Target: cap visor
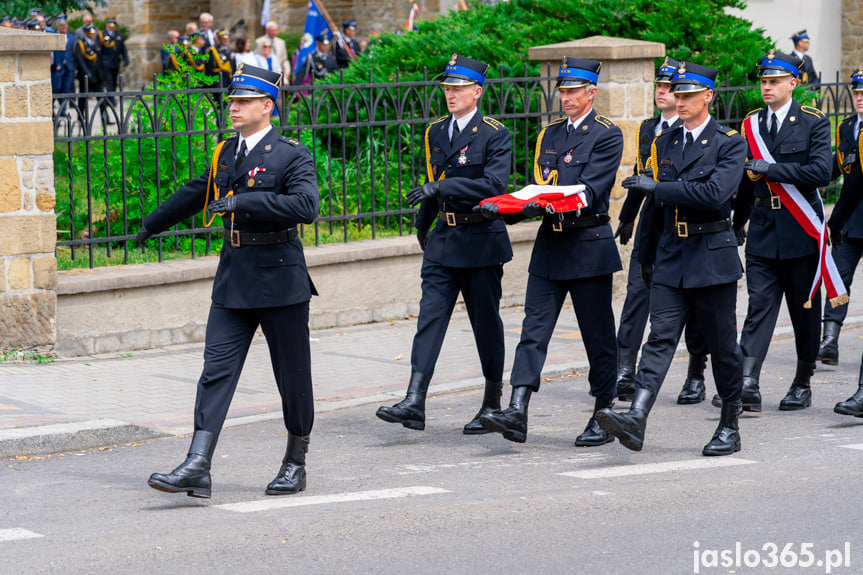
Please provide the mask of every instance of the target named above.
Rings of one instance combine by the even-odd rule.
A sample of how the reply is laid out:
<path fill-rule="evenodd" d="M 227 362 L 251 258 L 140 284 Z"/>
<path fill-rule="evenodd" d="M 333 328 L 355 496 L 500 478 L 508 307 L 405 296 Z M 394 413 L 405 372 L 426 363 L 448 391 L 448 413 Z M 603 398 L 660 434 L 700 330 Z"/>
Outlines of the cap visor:
<path fill-rule="evenodd" d="M 793 76 L 789 71 L 784 69 L 770 68 L 763 68 L 759 70 L 758 77 L 774 77 Z"/>
<path fill-rule="evenodd" d="M 586 86 L 590 84 L 590 82 L 586 80 L 582 79 L 566 79 L 562 80 L 558 80 L 556 84 L 556 88 L 576 88 Z"/>
<path fill-rule="evenodd" d="M 261 98 L 270 97 L 270 95 L 256 90 L 241 88 L 232 88 L 227 95 L 228 98 Z"/>
<path fill-rule="evenodd" d="M 473 80 L 458 76 L 449 75 L 444 77 L 440 82 L 442 85 L 446 85 L 459 86 L 463 85 L 478 84 Z"/>
<path fill-rule="evenodd" d="M 700 84 L 691 84 L 687 83 L 685 84 L 672 84 L 671 92 L 676 93 L 692 93 L 709 90 L 710 88 Z"/>

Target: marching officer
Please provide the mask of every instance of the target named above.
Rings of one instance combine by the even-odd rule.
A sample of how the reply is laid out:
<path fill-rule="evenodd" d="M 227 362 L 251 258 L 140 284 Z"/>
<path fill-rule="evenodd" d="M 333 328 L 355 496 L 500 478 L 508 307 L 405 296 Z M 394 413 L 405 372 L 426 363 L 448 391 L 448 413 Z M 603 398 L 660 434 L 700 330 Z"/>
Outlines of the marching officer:
<path fill-rule="evenodd" d="M 198 383 L 192 443 L 186 460 L 169 474 L 155 473 L 147 481 L 154 489 L 206 498 L 211 494 L 210 467 L 214 450 L 255 331 L 260 325 L 267 340 L 287 430 L 287 447 L 280 471 L 266 489 L 269 495 L 290 494 L 306 489 L 305 459 L 314 417 L 309 339 L 309 300 L 316 292 L 308 275 L 297 226 L 315 221 L 319 203 L 314 162 L 308 149 L 295 140 L 281 136 L 270 124 L 271 112 L 278 96 L 281 74 L 243 65 L 237 72 L 228 93 L 231 121 L 239 136 L 226 139 L 217 146 L 208 171 L 178 190 L 145 219 L 134 245 L 141 248 L 147 239 L 204 209 L 211 222 L 215 214 L 221 212 L 226 232 L 214 283 L 207 327 L 203 371 Z"/>
<path fill-rule="evenodd" d="M 99 58 L 100 47 L 97 38 L 98 30 L 91 24 L 84 27 L 84 37 L 76 42 L 73 49 L 73 55 L 80 94 L 97 92 L 101 90 L 103 78 L 102 73 L 102 68 Z M 88 113 L 88 98 L 84 96 L 78 98 L 79 108 L 79 113 L 86 117 Z"/>
<path fill-rule="evenodd" d="M 178 60 L 179 59 L 185 58 L 185 52 L 190 48 L 190 39 L 186 36 L 179 36 L 176 42 L 169 45 L 167 52 L 163 73 L 179 71 L 180 68 Z"/>
<path fill-rule="evenodd" d="M 642 280 L 638 261 L 640 229 L 636 233 L 628 271 L 626 295 L 617 334 L 618 354 L 617 395 L 621 401 L 631 401 L 636 391 L 635 383 L 636 363 L 649 313 L 649 289 Z M 670 91 L 672 77 L 679 63 L 675 59 L 666 58 L 656 75 L 654 101 L 661 114 L 647 119 L 640 124 L 637 132 L 638 148 L 634 175 L 638 175 L 645 169 L 655 169 L 649 163 L 652 141 L 664 130 L 676 127 L 682 123 L 677 113 L 675 96 Z M 676 401 L 680 404 L 695 404 L 704 400 L 706 395 L 704 372 L 707 359 L 707 349 L 693 314 L 689 313 L 686 323 L 686 344 L 690 353 L 687 377 Z M 625 245 L 633 236 L 634 222 L 642 205 L 645 193 L 633 187 L 628 193 L 620 214 L 620 221 L 615 237 L 619 237 L 621 245 Z"/>
<path fill-rule="evenodd" d="M 129 58 L 123 36 L 116 32 L 117 23 L 115 18 L 108 18 L 105 22 L 105 31 L 100 33 L 101 53 L 101 60 L 104 73 L 104 78 L 106 91 L 112 92 L 117 90 L 121 61 L 123 66 L 129 67 Z M 109 98 L 112 104 L 114 103 L 113 98 Z"/>
<path fill-rule="evenodd" d="M 229 45 L 230 37 L 229 33 L 225 30 L 219 30 L 216 35 L 219 44 L 205 48 L 208 59 L 205 64 L 205 73 L 210 76 L 218 76 L 220 81 L 218 85 L 225 87 L 230 85 L 232 77 L 232 52 Z"/>
<path fill-rule="evenodd" d="M 800 84 L 806 84 L 810 85 L 812 89 L 817 90 L 820 88 L 820 79 L 811 57 L 805 53 L 810 49 L 810 37 L 805 29 L 792 35 L 791 37 L 794 47 L 792 54 L 802 61 L 799 72 L 798 80 Z"/>
<path fill-rule="evenodd" d="M 743 275 L 730 220 L 733 196 L 741 179 L 747 144 L 739 134 L 717 123 L 709 114 L 717 70 L 682 61 L 673 78 L 671 88 L 676 98 L 676 107 L 683 124 L 664 131 L 654 141 L 654 178 L 642 175 L 629 176 L 623 183 L 624 187 L 648 194 L 656 209 L 644 212 L 652 218 L 641 223 L 644 235 L 640 259 L 646 283 L 650 285 L 650 334 L 643 348 L 637 376 L 637 390 L 629 412 L 617 413 L 608 408 L 595 415 L 600 427 L 608 434 L 617 437 L 624 446 L 636 452 L 642 449 L 647 418 L 673 358 L 687 315 L 693 312 L 701 328 L 711 357 L 716 386 L 722 399 L 722 410 L 719 424 L 712 438 L 701 452 L 705 455 L 728 455 L 740 450 L 738 419 L 741 384 L 741 353 L 737 343 L 736 312 L 737 282 Z"/>
<path fill-rule="evenodd" d="M 860 128 L 863 121 L 863 65 L 851 74 L 852 82 L 850 88 L 856 113 L 845 118 L 840 124 L 836 132 L 836 151 L 833 165 L 832 180 L 843 174 L 843 186 L 827 225 L 830 230 L 830 236 L 835 262 L 844 284 L 849 291 L 856 268 L 863 254 L 863 208 L 860 203 L 863 192 L 863 176 L 861 169 L 859 142 Z M 837 365 L 839 356 L 838 341 L 842 324 L 847 314 L 848 305 L 832 307 L 825 301 L 823 316 L 823 334 L 817 357 L 824 364 Z"/>
<path fill-rule="evenodd" d="M 504 194 L 511 169 L 510 132 L 503 124 L 481 113 L 477 106 L 482 94 L 488 65 L 453 53 L 441 80 L 450 114 L 427 125 L 425 143 L 427 182 L 406 195 L 410 204 L 421 204 L 416 220 L 417 238 L 424 252 L 422 268 L 422 294 L 416 334 L 413 341 L 411 356 L 411 374 L 405 399 L 392 407 L 379 407 L 377 417 L 418 431 L 425 428 L 425 399 L 457 297 L 462 293 L 472 326 L 485 382 L 484 396 L 479 412 L 462 430 L 466 434 L 488 433 L 479 423 L 480 416 L 499 409 L 505 350 L 503 325 L 499 313 L 503 264 L 512 259 L 512 252 L 504 221 L 487 221 L 482 214 L 472 211 L 483 198 Z M 436 217 L 437 225 L 429 231 Z"/>
<path fill-rule="evenodd" d="M 780 410 L 799 410 L 811 406 L 810 378 L 814 370 L 819 343 L 821 302 L 816 275 L 828 271 L 819 266 L 824 213 L 818 188 L 830 183 L 831 165 L 830 122 L 820 110 L 797 103 L 791 96 L 797 84 L 801 61 L 795 56 L 771 50 L 759 63 L 760 89 L 766 107 L 751 111 L 744 122 L 744 130 L 749 146 L 748 177 L 742 179 L 735 206 L 734 227 L 741 230 L 749 218 L 749 226 L 745 249 L 748 297 L 748 310 L 740 338 L 743 355 L 743 410 L 761 412 L 762 404 L 759 382 L 761 365 L 767 353 L 784 293 L 795 336 L 797 360 L 795 377 L 788 392 L 779 405 Z M 842 287 L 841 293 L 828 296 L 833 306 L 848 300 Z M 834 277 L 841 288 L 841 277 Z"/>
<path fill-rule="evenodd" d="M 357 31 L 357 21 L 354 19 L 350 19 L 342 23 L 343 37 L 344 42 L 353 52 L 356 57 L 362 52 L 360 44 L 356 39 Z M 349 53 L 345 46 L 337 41 L 334 51 L 338 69 L 343 69 L 348 67 L 354 58 Z"/>
<path fill-rule="evenodd" d="M 592 106 L 596 94 L 601 62 L 565 57 L 559 69 L 557 88 L 566 117 L 550 123 L 540 132 L 536 145 L 533 181 L 539 185 L 566 186 L 582 185 L 586 206 L 578 210 L 550 213 L 536 202 L 530 202 L 521 210 L 524 217 L 544 216 L 532 251 L 524 308 L 525 316 L 511 374 L 512 395 L 508 409 L 480 417 L 482 427 L 502 434 L 507 441 L 526 442 L 529 399 L 532 393 L 539 391 L 541 371 L 547 355 L 547 347 L 566 297 L 570 296 L 588 356 L 590 393 L 595 397 L 594 413 L 612 404 L 616 387 L 616 358 L 615 325 L 612 304 L 612 275 L 622 267 L 607 213 L 610 196 L 623 150 L 622 131 L 607 118 L 596 113 Z M 599 446 L 614 440 L 596 425 L 592 415 L 585 429 L 576 439 L 576 446 Z"/>

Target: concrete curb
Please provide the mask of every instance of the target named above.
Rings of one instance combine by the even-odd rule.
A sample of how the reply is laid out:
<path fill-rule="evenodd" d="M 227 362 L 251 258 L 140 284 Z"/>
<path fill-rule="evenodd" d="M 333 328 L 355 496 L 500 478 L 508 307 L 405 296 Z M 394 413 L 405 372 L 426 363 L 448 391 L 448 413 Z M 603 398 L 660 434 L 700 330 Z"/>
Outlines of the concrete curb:
<path fill-rule="evenodd" d="M 164 436 L 167 434 L 159 430 L 114 420 L 98 420 L 5 430 L 0 430 L 0 458 L 9 458 L 19 456 L 41 455 L 114 445 Z"/>

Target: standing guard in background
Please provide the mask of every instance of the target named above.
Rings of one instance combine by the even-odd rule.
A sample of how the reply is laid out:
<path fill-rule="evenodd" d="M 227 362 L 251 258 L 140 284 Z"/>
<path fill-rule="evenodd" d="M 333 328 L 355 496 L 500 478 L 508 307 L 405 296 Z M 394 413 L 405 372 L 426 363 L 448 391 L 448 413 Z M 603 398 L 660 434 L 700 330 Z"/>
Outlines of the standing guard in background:
<path fill-rule="evenodd" d="M 202 72 L 206 72 L 206 66 L 208 58 L 206 48 L 206 37 L 201 31 L 195 31 L 190 37 L 191 46 L 184 46 L 184 54 L 186 61 L 195 71 Z"/>
<path fill-rule="evenodd" d="M 640 229 L 636 233 L 628 272 L 626 295 L 617 334 L 618 352 L 617 395 L 621 401 L 631 401 L 636 391 L 635 380 L 637 354 L 641 346 L 649 314 L 650 291 L 641 277 L 639 261 Z M 679 63 L 673 59 L 667 58 L 656 74 L 654 100 L 661 114 L 645 120 L 639 125 L 637 134 L 638 146 L 634 175 L 639 175 L 644 170 L 654 170 L 655 166 L 650 166 L 651 143 L 664 130 L 677 127 L 682 123 L 677 114 L 675 97 L 670 90 L 672 77 Z M 695 404 L 705 400 L 706 392 L 704 372 L 707 360 L 707 348 L 693 313 L 689 313 L 686 322 L 685 338 L 689 354 L 689 363 L 687 377 L 676 401 L 680 404 Z M 645 194 L 633 187 L 628 193 L 620 214 L 620 222 L 615 237 L 620 237 L 620 245 L 624 245 L 633 237 L 634 222 L 642 205 Z M 640 222 L 650 218 L 642 215 Z"/>
<path fill-rule="evenodd" d="M 115 18 L 108 18 L 105 22 L 105 31 L 100 33 L 101 53 L 101 61 L 104 72 L 105 90 L 112 93 L 118 89 L 118 79 L 120 72 L 121 60 L 124 67 L 129 67 L 129 58 L 123 36 L 116 32 L 117 24 Z M 114 97 L 109 97 L 110 104 L 114 105 L 115 101 Z"/>
<path fill-rule="evenodd" d="M 843 174 L 843 185 L 827 225 L 829 229 L 833 256 L 844 285 L 849 290 L 858 264 L 863 254 L 863 208 L 860 203 L 863 196 L 863 175 L 861 167 L 859 138 L 863 121 L 863 65 L 851 74 L 851 93 L 856 113 L 845 118 L 836 129 L 836 150 L 833 165 L 832 180 Z M 838 341 L 842 324 L 848 312 L 848 305 L 832 306 L 825 302 L 823 316 L 823 333 L 817 357 L 823 364 L 838 365 L 839 354 Z"/>
<path fill-rule="evenodd" d="M 597 91 L 601 62 L 565 57 L 559 69 L 557 86 L 562 107 L 567 117 L 550 123 L 541 131 L 536 144 L 533 181 L 539 185 L 566 186 L 582 185 L 586 207 L 576 210 L 550 213 L 537 202 L 530 202 L 521 209 L 524 217 L 543 217 L 532 252 L 525 298 L 524 319 L 511 374 L 512 395 L 508 409 L 480 417 L 480 423 L 488 430 L 500 433 L 508 440 L 522 443 L 526 441 L 529 399 L 532 393 L 539 391 L 542 370 L 551 338 L 566 296 L 570 296 L 589 360 L 590 394 L 595 397 L 594 413 L 613 404 L 616 386 L 616 359 L 615 324 L 612 306 L 612 275 L 622 267 L 607 213 L 610 198 L 623 150 L 622 132 L 609 119 L 596 113 L 592 107 Z M 575 442 L 576 446 L 598 446 L 613 441 L 596 423 L 592 415 L 585 429 Z M 483 208 L 492 217 L 495 208 Z"/>
<path fill-rule="evenodd" d="M 820 89 L 820 78 L 815 68 L 811 57 L 805 53 L 810 49 L 810 39 L 805 28 L 791 36 L 794 46 L 792 54 L 802 61 L 799 71 L 798 79 L 800 84 L 809 84 L 814 91 Z"/>
<path fill-rule="evenodd" d="M 671 89 L 676 98 L 677 111 L 684 124 L 661 132 L 652 145 L 654 177 L 635 175 L 624 180 L 623 186 L 650 195 L 648 202 L 656 208 L 644 211 L 651 218 L 641 223 L 643 235 L 640 256 L 645 281 L 650 287 L 650 331 L 638 368 L 636 393 L 628 412 L 620 413 L 605 408 L 595 416 L 601 428 L 631 450 L 640 451 L 643 445 L 647 419 L 670 366 L 687 316 L 693 312 L 701 328 L 711 359 L 715 382 L 722 401 L 720 422 L 712 438 L 701 451 L 706 456 L 728 455 L 741 450 L 738 422 L 741 387 L 741 353 L 737 343 L 736 314 L 737 282 L 743 274 L 730 219 L 733 197 L 741 179 L 747 144 L 737 132 L 720 125 L 709 114 L 717 70 L 683 61 L 673 77 Z"/>
<path fill-rule="evenodd" d="M 417 238 L 424 252 L 422 268 L 422 294 L 416 334 L 413 341 L 411 356 L 411 375 L 405 399 L 392 407 L 380 407 L 377 411 L 378 418 L 422 431 L 425 427 L 425 401 L 427 392 L 458 295 L 462 294 L 472 327 L 485 381 L 484 397 L 479 412 L 463 429 L 464 434 L 487 434 L 479 422 L 480 416 L 500 409 L 505 350 L 503 324 L 499 312 L 503 264 L 512 259 L 512 252 L 504 221 L 486 221 L 483 215 L 472 211 L 482 199 L 504 194 L 511 169 L 511 139 L 509 130 L 501 123 L 481 113 L 477 107 L 483 92 L 487 64 L 454 54 L 444 70 L 442 81 L 449 115 L 428 124 L 425 136 L 427 182 L 409 193 L 406 200 L 411 204 L 422 203 L 416 218 Z M 437 226 L 429 231 L 437 216 Z"/>
<path fill-rule="evenodd" d="M 744 410 L 758 412 L 763 408 L 759 382 L 762 363 L 767 354 L 784 293 L 795 337 L 797 360 L 795 378 L 778 408 L 784 411 L 805 409 L 811 405 L 810 378 L 814 371 L 819 344 L 821 306 L 820 283 L 824 276 L 832 306 L 848 301 L 841 280 L 824 242 L 824 212 L 818 187 L 829 185 L 831 173 L 830 122 L 820 110 L 797 103 L 792 97 L 802 62 L 795 56 L 771 50 L 759 63 L 760 89 L 766 107 L 750 112 L 744 122 L 744 133 L 749 145 L 748 177 L 743 178 L 735 203 L 734 228 L 742 231 L 748 217 L 749 225 L 745 248 L 747 287 L 750 302 L 739 342 L 744 355 L 742 401 Z"/>
<path fill-rule="evenodd" d="M 240 136 L 226 139 L 217 146 L 208 170 L 176 191 L 145 219 L 134 243 L 141 248 L 148 238 L 205 209 L 210 222 L 220 212 L 226 233 L 214 282 L 205 339 L 204 366 L 198 383 L 192 443 L 186 461 L 168 474 L 155 473 L 147 481 L 154 489 L 208 499 L 211 493 L 210 469 L 214 450 L 254 334 L 260 325 L 266 338 L 287 429 L 287 447 L 280 471 L 266 489 L 267 495 L 294 494 L 306 488 L 305 458 L 314 417 L 309 336 L 309 300 L 316 292 L 308 274 L 297 226 L 315 221 L 319 206 L 315 166 L 309 150 L 295 140 L 280 136 L 270 123 L 282 75 L 244 65 L 237 71 L 228 94 L 232 124 Z"/>
<path fill-rule="evenodd" d="M 100 48 L 97 38 L 98 30 L 91 24 L 84 27 L 84 38 L 78 40 L 73 49 L 73 53 L 80 94 L 99 92 L 102 88 L 102 67 L 98 57 Z M 79 113 L 84 117 L 88 117 L 88 96 L 83 96 L 78 98 Z"/>

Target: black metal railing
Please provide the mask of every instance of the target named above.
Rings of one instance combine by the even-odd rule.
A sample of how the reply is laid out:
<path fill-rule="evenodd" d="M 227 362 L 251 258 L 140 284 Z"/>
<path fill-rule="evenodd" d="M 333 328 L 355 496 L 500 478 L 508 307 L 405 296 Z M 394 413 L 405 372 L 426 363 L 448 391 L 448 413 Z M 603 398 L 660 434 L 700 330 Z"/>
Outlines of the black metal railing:
<path fill-rule="evenodd" d="M 118 92 L 55 95 L 55 179 L 58 226 L 57 251 L 61 267 L 93 266 L 138 261 L 131 242 L 143 218 L 183 183 L 205 172 L 215 144 L 229 132 L 222 88 L 149 89 L 125 92 L 121 81 Z M 405 193 L 425 179 L 423 136 L 426 123 L 447 113 L 439 82 L 425 78 L 418 81 L 403 81 L 398 77 L 387 83 L 332 84 L 282 88 L 276 129 L 308 146 L 315 160 L 322 202 L 318 222 L 302 230 L 305 243 L 319 244 L 410 233 L 415 207 L 404 204 Z M 529 182 L 532 172 L 534 143 L 543 123 L 561 113 L 550 72 L 544 77 L 528 76 L 526 67 L 523 77 L 487 79 L 480 109 L 505 123 L 511 130 L 514 160 L 509 186 L 515 189 Z M 202 213 L 162 234 L 156 243 L 156 258 L 208 254 L 221 243 L 221 228 L 205 228 Z M 717 86 L 713 112 L 719 121 L 738 130 L 748 110 L 761 104 L 757 86 Z M 811 104 L 824 110 L 834 124 L 854 110 L 850 92 L 837 76 L 836 83 L 823 84 L 820 93 L 810 95 Z M 835 195 L 836 183 L 826 191 L 828 201 Z"/>

